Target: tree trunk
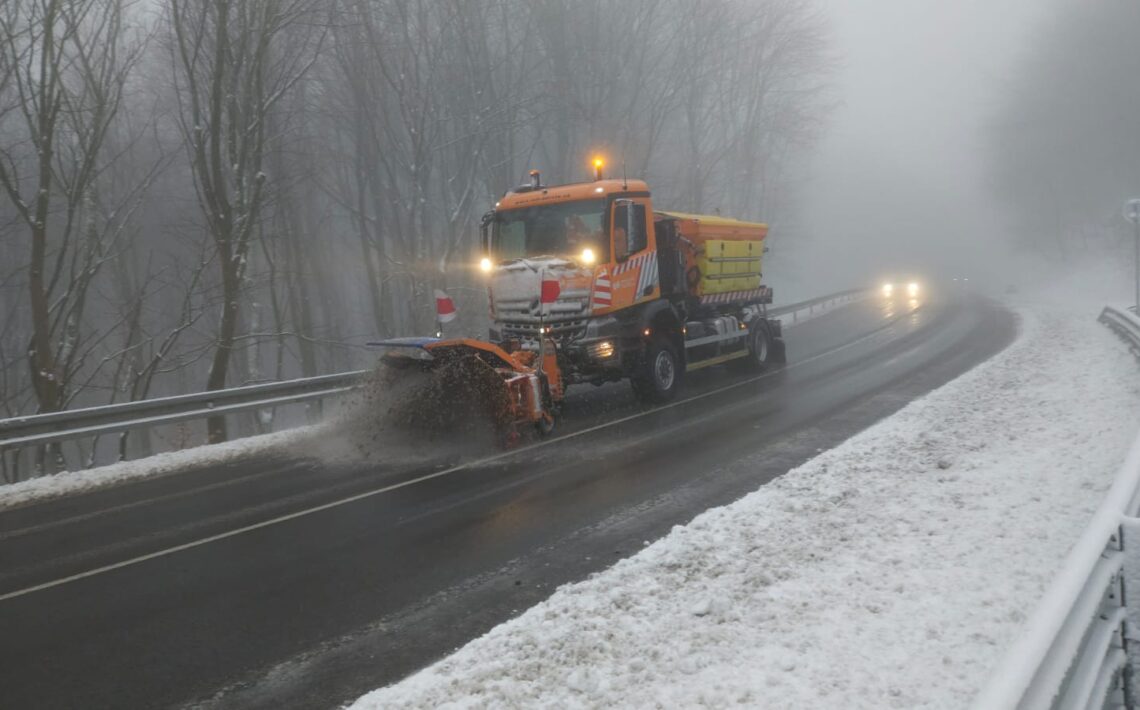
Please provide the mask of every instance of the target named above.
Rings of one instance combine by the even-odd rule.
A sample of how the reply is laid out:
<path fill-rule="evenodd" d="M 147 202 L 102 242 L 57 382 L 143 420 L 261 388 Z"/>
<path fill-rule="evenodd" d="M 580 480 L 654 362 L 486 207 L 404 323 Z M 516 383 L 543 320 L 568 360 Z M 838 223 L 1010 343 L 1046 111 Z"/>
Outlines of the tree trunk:
<path fill-rule="evenodd" d="M 225 389 L 229 364 L 235 338 L 239 314 L 239 295 L 240 275 L 227 254 L 223 264 L 223 292 L 224 300 L 216 347 L 207 380 L 207 390 L 212 391 Z M 219 415 L 207 419 L 207 438 L 209 443 L 219 443 L 227 440 L 227 429 L 225 415 Z"/>

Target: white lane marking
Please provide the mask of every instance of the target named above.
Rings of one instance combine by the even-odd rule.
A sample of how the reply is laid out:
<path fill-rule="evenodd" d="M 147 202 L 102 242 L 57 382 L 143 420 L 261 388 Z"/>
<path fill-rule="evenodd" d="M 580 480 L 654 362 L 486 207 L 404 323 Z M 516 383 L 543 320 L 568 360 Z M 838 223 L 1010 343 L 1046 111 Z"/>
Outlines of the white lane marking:
<path fill-rule="evenodd" d="M 49 522 L 0 532 L 0 542 L 87 520 L 121 512 L 154 503 L 167 501 L 199 494 L 209 491 L 248 483 L 263 478 L 282 474 L 282 469 L 271 469 L 256 473 L 227 479 L 195 488 L 172 492 L 75 515 L 53 520 Z M 809 318 L 793 323 L 783 323 L 783 330 L 792 330 L 814 319 Z M 185 470 L 177 470 L 151 477 L 147 480 L 155 480 L 183 474 Z M 604 302 L 598 301 L 598 295 L 595 291 L 595 304 L 610 306 L 610 295 L 608 291 L 604 296 Z M 0 509 L 1 514 L 24 506 L 15 506 L 7 509 Z M 558 437 L 545 443 L 570 436 L 570 435 Z M 887 324 L 893 323 L 896 319 L 891 319 Z M 681 404 L 694 398 L 676 403 Z"/>
<path fill-rule="evenodd" d="M 58 579 L 0 595 L 0 602 L 87 578 L 264 528 L 402 488 L 517 455 L 548 445 L 584 435 L 721 393 L 725 391 L 749 384 L 810 363 L 854 346 L 874 337 L 903 318 L 921 310 L 922 304 L 896 317 L 880 327 L 850 342 L 773 371 L 749 378 L 684 399 L 593 426 L 552 439 L 452 467 L 404 481 L 242 527 Z"/>
<path fill-rule="evenodd" d="M 246 483 L 269 477 L 278 476 L 301 467 L 302 463 L 295 463 L 286 467 L 266 469 L 247 475 L 230 478 L 192 488 L 165 493 L 120 504 L 20 528 L 15 528 L 0 532 L 0 543 L 9 540 L 80 522 L 145 506 L 152 503 L 165 502 Z M 171 474 L 140 479 L 150 481 L 181 473 L 186 474 L 184 469 Z M 9 511 L 3 510 L 0 514 Z"/>

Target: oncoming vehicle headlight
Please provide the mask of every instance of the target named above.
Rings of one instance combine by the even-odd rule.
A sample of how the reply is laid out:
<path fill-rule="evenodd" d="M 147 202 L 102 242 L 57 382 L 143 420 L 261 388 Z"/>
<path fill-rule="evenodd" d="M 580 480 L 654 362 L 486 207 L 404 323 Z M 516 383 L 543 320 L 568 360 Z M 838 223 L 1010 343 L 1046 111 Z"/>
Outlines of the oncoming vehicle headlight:
<path fill-rule="evenodd" d="M 913 297 L 917 296 L 919 292 L 919 284 L 915 282 L 908 283 L 907 290 L 908 296 Z"/>
<path fill-rule="evenodd" d="M 887 283 L 882 285 L 882 295 L 890 297 L 893 293 L 893 284 Z"/>
<path fill-rule="evenodd" d="M 479 265 L 481 270 L 486 273 L 491 271 L 493 265 L 489 257 L 483 257 L 480 261 Z"/>
<path fill-rule="evenodd" d="M 580 259 L 582 263 L 587 265 L 591 265 L 595 262 L 596 258 L 594 251 L 590 248 L 586 248 L 581 251 Z"/>

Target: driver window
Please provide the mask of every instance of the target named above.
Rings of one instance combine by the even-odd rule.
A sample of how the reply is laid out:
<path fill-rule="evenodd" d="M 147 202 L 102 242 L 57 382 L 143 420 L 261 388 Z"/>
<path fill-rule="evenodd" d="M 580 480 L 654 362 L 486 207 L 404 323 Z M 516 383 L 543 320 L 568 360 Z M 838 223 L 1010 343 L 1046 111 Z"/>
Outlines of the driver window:
<path fill-rule="evenodd" d="M 635 222 L 634 231 L 630 239 L 630 253 L 633 254 L 643 250 L 647 247 L 646 210 L 645 205 L 639 204 L 634 204 L 634 216 Z"/>
<path fill-rule="evenodd" d="M 627 234 L 628 212 L 631 205 L 627 203 L 620 203 L 615 206 L 613 225 L 613 239 L 616 255 L 619 261 L 629 257 L 647 247 L 646 212 L 645 204 L 632 204 L 634 222 L 632 235 Z"/>

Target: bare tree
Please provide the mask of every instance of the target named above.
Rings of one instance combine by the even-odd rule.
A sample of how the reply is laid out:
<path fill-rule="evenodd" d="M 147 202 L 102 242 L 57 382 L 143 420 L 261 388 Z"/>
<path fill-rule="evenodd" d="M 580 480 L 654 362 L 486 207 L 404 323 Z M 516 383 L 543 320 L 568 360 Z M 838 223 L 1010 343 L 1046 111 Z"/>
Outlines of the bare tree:
<path fill-rule="evenodd" d="M 266 193 L 265 157 L 280 137 L 270 133 L 269 114 L 314 64 L 320 44 L 319 28 L 305 36 L 287 30 L 300 26 L 316 27 L 312 0 L 169 0 L 167 7 L 170 53 L 178 103 L 178 116 L 206 228 L 214 243 L 222 288 L 222 303 L 215 348 L 207 378 L 207 390 L 224 389 L 238 330 L 242 287 L 252 240 L 259 223 Z M 208 422 L 208 437 L 211 442 L 226 440 L 225 417 L 215 417 Z"/>
<path fill-rule="evenodd" d="M 104 144 L 121 102 L 128 75 L 143 44 L 124 29 L 124 4 L 117 0 L 10 0 L 0 8 L 0 177 L 0 185 L 26 235 L 26 280 L 30 330 L 26 352 L 30 379 L 39 412 L 63 409 L 69 398 L 69 385 L 90 353 L 91 346 L 105 337 L 108 329 L 88 329 L 85 319 L 90 288 L 103 265 L 111 258 L 124 225 L 122 214 L 111 216 L 100 210 L 99 177 L 114 157 Z"/>
<path fill-rule="evenodd" d="M 813 141 L 826 111 L 827 37 L 813 0 L 213 0 L 162 0 L 160 14 L 130 0 L 0 0 L 0 245 L 6 257 L 0 269 L 0 407 L 9 414 L 188 391 L 202 382 L 214 390 L 244 378 L 278 378 L 366 364 L 354 345 L 367 336 L 421 333 L 432 326 L 432 288 L 445 287 L 460 301 L 460 329 L 481 330 L 485 289 L 473 269 L 479 216 L 533 167 L 552 182 L 583 179 L 592 150 L 610 157 L 610 172 L 648 178 L 660 205 L 768 219 L 789 203 L 789 168 Z M 206 426 L 211 442 L 226 438 L 226 421 L 219 416 Z M 162 38 L 138 61 L 144 29 Z M 77 458 L 93 462 L 97 443 L 89 440 Z"/>

